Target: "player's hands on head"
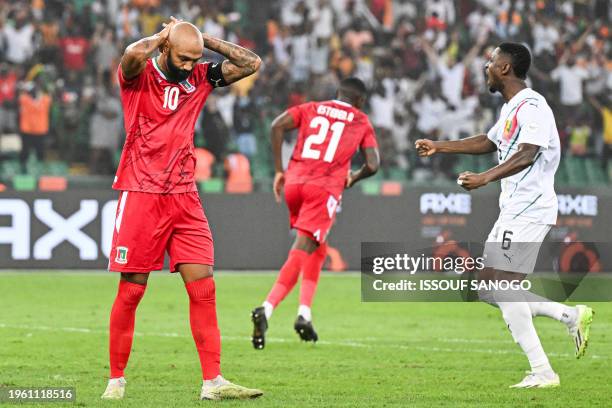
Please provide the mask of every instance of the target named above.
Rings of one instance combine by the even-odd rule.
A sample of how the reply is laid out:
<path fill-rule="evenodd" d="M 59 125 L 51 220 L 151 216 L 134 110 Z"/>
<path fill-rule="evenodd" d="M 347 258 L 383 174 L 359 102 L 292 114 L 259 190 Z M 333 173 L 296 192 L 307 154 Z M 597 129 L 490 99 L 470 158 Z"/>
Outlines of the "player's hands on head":
<path fill-rule="evenodd" d="M 158 34 L 162 41 L 162 45 L 160 47 L 160 51 L 161 53 L 166 46 L 167 48 L 167 42 L 169 38 L 170 32 L 173 26 L 182 21 L 182 20 L 178 19 L 173 16 L 170 16 L 170 21 L 166 23 L 163 23 L 163 28 Z"/>
<path fill-rule="evenodd" d="M 415 143 L 415 147 L 419 156 L 424 156 L 426 157 L 431 156 L 436 153 L 437 150 L 433 141 L 428 139 L 418 139 Z"/>
<path fill-rule="evenodd" d="M 467 191 L 473 190 L 488 184 L 488 179 L 487 181 L 486 176 L 481 173 L 474 173 L 467 171 L 461 173 L 457 179 L 457 183 Z"/>
<path fill-rule="evenodd" d="M 170 21 L 166 23 L 163 23 L 163 28 L 159 33 L 159 34 L 162 38 L 167 39 L 169 36 L 170 31 L 174 25 L 182 21 L 182 20 L 178 19 L 173 16 L 170 16 Z"/>
<path fill-rule="evenodd" d="M 273 186 L 273 190 L 275 198 L 277 203 L 280 203 L 281 201 L 282 190 L 284 185 L 285 179 L 284 173 L 282 172 L 276 172 L 274 177 Z"/>

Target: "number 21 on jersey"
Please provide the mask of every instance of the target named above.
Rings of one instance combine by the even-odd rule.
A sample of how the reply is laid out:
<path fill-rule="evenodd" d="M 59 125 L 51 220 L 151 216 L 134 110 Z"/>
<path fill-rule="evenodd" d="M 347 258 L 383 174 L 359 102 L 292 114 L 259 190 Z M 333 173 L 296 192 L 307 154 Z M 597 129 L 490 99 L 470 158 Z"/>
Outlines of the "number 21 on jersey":
<path fill-rule="evenodd" d="M 345 127 L 345 122 L 337 121 L 330 125 L 330 121 L 326 118 L 321 116 L 316 116 L 311 121 L 309 127 L 313 129 L 318 128 L 318 133 L 310 135 L 306 138 L 302 153 L 302 158 L 316 159 L 320 159 L 321 152 L 312 147 L 324 143 L 327 137 L 329 130 L 331 130 L 332 135 L 326 151 L 323 158 L 324 162 L 332 162 L 342 134 Z"/>
<path fill-rule="evenodd" d="M 166 86 L 164 89 L 164 97 L 163 108 L 168 108 L 174 111 L 177 108 L 179 95 L 179 87 Z"/>

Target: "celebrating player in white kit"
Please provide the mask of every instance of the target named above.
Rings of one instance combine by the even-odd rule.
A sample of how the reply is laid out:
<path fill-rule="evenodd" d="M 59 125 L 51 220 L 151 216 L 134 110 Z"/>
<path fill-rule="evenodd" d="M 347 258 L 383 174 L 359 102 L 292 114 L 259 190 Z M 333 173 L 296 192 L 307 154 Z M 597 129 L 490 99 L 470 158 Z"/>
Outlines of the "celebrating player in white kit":
<path fill-rule="evenodd" d="M 554 187 L 554 176 L 560 160 L 560 142 L 553 114 L 544 97 L 526 86 L 525 81 L 531 62 L 530 52 L 522 44 L 502 43 L 495 49 L 486 65 L 487 84 L 491 92 L 500 92 L 505 101 L 499 119 L 486 135 L 482 134 L 456 141 L 434 141 L 423 139 L 415 142 L 419 156 L 430 156 L 436 153 L 455 153 L 482 154 L 496 152 L 500 164 L 482 173 L 463 172 L 456 181 L 467 190 L 472 190 L 501 179 L 500 215 L 485 243 L 485 269 L 480 278 L 498 280 L 521 280 L 533 271 L 541 243 L 557 220 L 558 205 Z M 499 307 L 513 337 L 528 358 L 532 371 L 513 388 L 535 388 L 555 387 L 560 384 L 558 375 L 554 372 L 543 349 L 531 317 L 545 316 L 558 320 L 566 325 L 574 339 L 577 359 L 585 354 L 593 312 L 591 308 L 581 305 L 572 307 L 551 301 L 530 292 L 510 293 L 483 290 L 478 293 L 481 300 Z"/>

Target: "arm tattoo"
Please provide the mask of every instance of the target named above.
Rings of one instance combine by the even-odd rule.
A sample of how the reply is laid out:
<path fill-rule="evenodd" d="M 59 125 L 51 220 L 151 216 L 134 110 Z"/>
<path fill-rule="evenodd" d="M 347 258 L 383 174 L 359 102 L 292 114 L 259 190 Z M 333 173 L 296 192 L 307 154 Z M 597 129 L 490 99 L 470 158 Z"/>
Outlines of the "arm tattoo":
<path fill-rule="evenodd" d="M 232 43 L 208 36 L 204 36 L 204 41 L 205 47 L 226 57 L 229 60 L 222 64 L 222 70 L 223 76 L 228 83 L 234 82 L 250 75 L 257 71 L 261 62 L 259 56 L 251 51 Z"/>
<path fill-rule="evenodd" d="M 147 59 L 150 58 L 154 51 L 157 50 L 161 43 L 161 39 L 158 35 L 154 35 L 142 39 L 129 45 L 126 49 L 122 57 L 121 62 L 122 72 L 126 78 L 130 78 L 139 74 L 144 68 Z"/>
<path fill-rule="evenodd" d="M 129 45 L 126 49 L 126 53 L 130 51 L 136 51 L 143 55 L 147 58 L 150 57 L 153 52 L 158 49 L 162 42 L 160 37 L 157 35 L 152 35 L 154 36 L 146 37 Z"/>

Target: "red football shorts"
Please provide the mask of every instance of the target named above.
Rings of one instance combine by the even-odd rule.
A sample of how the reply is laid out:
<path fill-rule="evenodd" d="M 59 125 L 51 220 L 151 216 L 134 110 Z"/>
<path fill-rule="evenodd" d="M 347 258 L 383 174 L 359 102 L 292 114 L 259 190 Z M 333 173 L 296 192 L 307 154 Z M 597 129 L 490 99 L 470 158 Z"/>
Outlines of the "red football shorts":
<path fill-rule="evenodd" d="M 323 188 L 318 186 L 306 184 L 291 184 L 284 187 L 285 199 L 289 210 L 290 226 L 295 229 L 305 234 L 319 242 L 325 242 L 328 234 L 333 224 L 336 214 L 336 209 L 342 196 L 335 196 Z"/>
<path fill-rule="evenodd" d="M 163 194 L 128 191 L 121 191 L 117 208 L 108 270 L 119 272 L 145 273 L 163 269 L 165 251 L 170 255 L 170 272 L 177 272 L 177 265 L 183 263 L 214 265 L 214 252 L 212 235 L 197 192 L 170 194 Z"/>

